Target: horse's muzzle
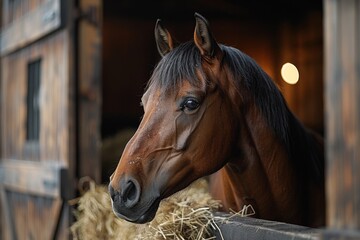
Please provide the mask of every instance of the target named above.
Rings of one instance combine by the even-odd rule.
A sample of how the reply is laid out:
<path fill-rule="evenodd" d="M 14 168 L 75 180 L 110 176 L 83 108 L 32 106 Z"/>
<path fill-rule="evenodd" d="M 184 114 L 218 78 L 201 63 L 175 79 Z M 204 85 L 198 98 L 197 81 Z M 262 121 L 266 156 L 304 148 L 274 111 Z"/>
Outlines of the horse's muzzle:
<path fill-rule="evenodd" d="M 109 186 L 109 190 L 110 196 L 113 202 L 120 206 L 122 206 L 126 208 L 131 208 L 136 205 L 139 201 L 141 193 L 141 189 L 139 184 L 137 180 L 131 178 L 126 180 L 122 179 L 122 181 L 120 181 L 119 191 L 116 191 L 112 186 L 110 182 Z"/>
<path fill-rule="evenodd" d="M 132 178 L 125 179 L 121 179 L 119 186 L 119 190 L 114 189 L 111 182 L 108 187 L 110 196 L 112 201 L 112 207 L 115 214 L 118 217 L 134 223 L 144 223 L 152 220 L 156 213 L 160 200 L 161 199 L 151 194 L 154 197 L 150 197 L 147 202 L 146 199 L 141 200 L 142 191 L 139 183 L 136 179 Z"/>

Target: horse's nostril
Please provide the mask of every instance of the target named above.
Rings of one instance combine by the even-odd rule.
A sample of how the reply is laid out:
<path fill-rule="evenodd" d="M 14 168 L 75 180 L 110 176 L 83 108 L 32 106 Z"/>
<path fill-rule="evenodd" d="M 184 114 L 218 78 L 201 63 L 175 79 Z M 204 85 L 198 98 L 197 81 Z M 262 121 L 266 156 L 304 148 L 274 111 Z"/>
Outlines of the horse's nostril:
<path fill-rule="evenodd" d="M 125 205 L 125 206 L 129 208 L 133 206 L 139 201 L 140 193 L 140 187 L 137 181 L 135 180 L 128 180 L 124 185 L 124 186 L 122 189 L 122 200 Z"/>
<path fill-rule="evenodd" d="M 133 201 L 136 197 L 136 188 L 135 184 L 131 181 L 130 181 L 126 184 L 128 184 L 126 189 L 123 191 L 125 191 L 123 197 L 124 202 L 129 201 Z"/>

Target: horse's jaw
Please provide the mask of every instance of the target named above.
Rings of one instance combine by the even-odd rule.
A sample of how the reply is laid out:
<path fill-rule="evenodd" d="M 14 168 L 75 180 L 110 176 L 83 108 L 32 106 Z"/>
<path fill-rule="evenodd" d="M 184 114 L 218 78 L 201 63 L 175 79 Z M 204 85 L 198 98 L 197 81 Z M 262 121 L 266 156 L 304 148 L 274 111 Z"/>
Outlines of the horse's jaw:
<path fill-rule="evenodd" d="M 109 185 L 109 190 L 111 198 L 113 211 L 116 216 L 130 222 L 137 223 L 143 223 L 150 222 L 155 216 L 162 199 L 166 198 L 188 186 L 191 183 L 197 179 L 196 175 L 189 159 L 178 153 L 165 153 L 169 150 L 162 152 L 157 152 L 158 156 L 157 157 L 151 156 L 158 159 L 153 161 L 143 161 L 142 170 L 140 175 L 133 174 L 131 175 L 123 175 L 122 179 L 126 182 L 131 181 L 135 183 L 139 195 L 134 195 L 133 199 L 137 200 L 130 205 L 126 203 L 127 190 L 123 188 L 119 188 L 120 185 L 126 188 L 126 184 L 122 184 L 122 180 L 119 181 L 114 177 Z M 167 156 L 166 160 L 159 161 L 163 159 L 159 156 L 163 153 L 163 157 Z M 148 174 L 145 179 L 141 174 Z M 117 186 L 114 182 L 119 182 Z"/>
<path fill-rule="evenodd" d="M 112 207 L 113 211 L 116 216 L 129 222 L 139 224 L 143 224 L 152 221 L 154 218 L 158 209 L 160 201 L 159 199 L 155 199 L 148 209 L 146 209 L 143 213 L 136 215 L 133 213 L 129 213 L 127 210 L 127 213 L 122 213 L 123 211 L 118 206 L 114 205 L 114 201 L 110 201 L 112 202 Z"/>

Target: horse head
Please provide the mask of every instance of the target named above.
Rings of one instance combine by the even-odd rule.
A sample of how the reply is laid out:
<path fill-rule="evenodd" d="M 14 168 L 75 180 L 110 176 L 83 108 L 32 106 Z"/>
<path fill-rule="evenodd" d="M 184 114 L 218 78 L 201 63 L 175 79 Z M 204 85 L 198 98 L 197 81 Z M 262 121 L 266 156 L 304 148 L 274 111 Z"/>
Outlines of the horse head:
<path fill-rule="evenodd" d="M 206 20 L 200 14 L 195 14 L 196 24 L 194 34 L 194 40 L 175 47 L 173 39 L 170 34 L 162 25 L 159 19 L 156 24 L 155 33 L 157 47 L 162 58 L 155 69 L 141 101 L 144 109 L 144 115 L 136 132 L 125 148 L 118 165 L 110 180 L 109 189 L 115 214 L 120 217 L 132 222 L 143 223 L 153 219 L 161 200 L 184 188 L 197 179 L 210 174 L 220 169 L 225 164 L 233 149 L 234 142 L 237 125 L 233 112 L 237 110 L 230 103 L 228 93 L 221 90 L 231 82 L 225 80 L 229 77 L 222 63 L 223 53 L 212 34 Z"/>

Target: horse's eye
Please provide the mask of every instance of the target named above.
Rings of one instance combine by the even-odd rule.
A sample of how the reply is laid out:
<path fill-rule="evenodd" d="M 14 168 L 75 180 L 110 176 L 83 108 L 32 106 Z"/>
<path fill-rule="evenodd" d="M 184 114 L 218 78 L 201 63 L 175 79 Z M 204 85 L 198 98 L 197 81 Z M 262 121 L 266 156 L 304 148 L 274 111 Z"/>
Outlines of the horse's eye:
<path fill-rule="evenodd" d="M 187 111 L 191 112 L 197 109 L 200 105 L 199 103 L 196 99 L 192 98 L 189 98 L 185 100 L 182 105 L 181 108 L 183 111 Z"/>

